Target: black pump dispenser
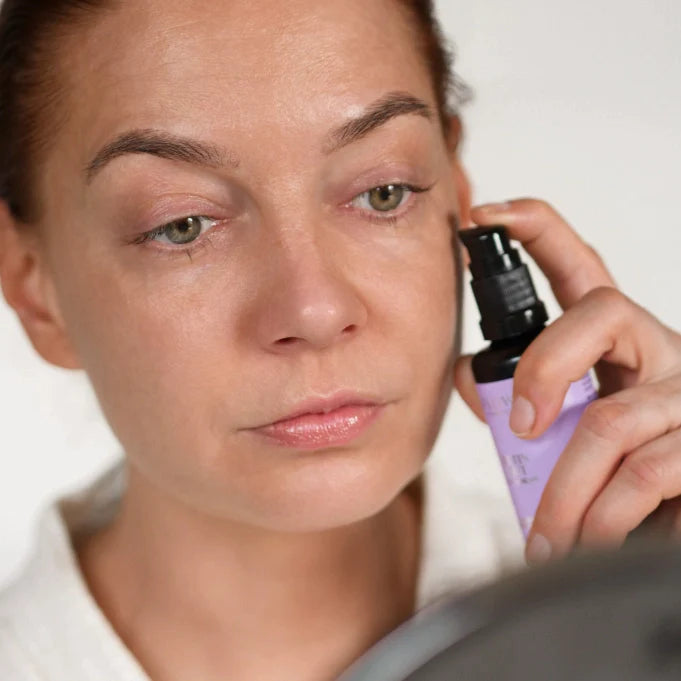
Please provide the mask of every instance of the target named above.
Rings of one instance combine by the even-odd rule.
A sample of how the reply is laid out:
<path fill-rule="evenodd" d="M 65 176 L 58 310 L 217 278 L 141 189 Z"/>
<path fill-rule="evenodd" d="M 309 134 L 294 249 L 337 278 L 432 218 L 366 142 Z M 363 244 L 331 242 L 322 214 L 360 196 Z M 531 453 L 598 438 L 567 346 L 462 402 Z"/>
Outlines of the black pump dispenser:
<path fill-rule="evenodd" d="M 461 230 L 459 234 L 470 255 L 471 261 L 470 268 L 473 278 L 471 285 L 481 316 L 480 325 L 485 339 L 493 341 L 504 340 L 543 328 L 548 319 L 544 304 L 537 296 L 527 265 L 523 264 L 517 250 L 511 247 L 505 226 L 498 225 Z"/>

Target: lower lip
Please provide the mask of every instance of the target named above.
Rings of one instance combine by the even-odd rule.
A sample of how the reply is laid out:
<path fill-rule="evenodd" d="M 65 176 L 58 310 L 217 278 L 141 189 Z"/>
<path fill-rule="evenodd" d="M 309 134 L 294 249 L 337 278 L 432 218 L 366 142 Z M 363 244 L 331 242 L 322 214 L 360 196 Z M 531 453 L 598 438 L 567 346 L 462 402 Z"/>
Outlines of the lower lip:
<path fill-rule="evenodd" d="M 378 417 L 383 409 L 384 405 L 347 405 L 326 414 L 306 414 L 298 417 L 252 430 L 254 432 L 263 435 L 281 445 L 301 449 L 312 450 L 341 445 L 349 443 L 366 430 Z"/>

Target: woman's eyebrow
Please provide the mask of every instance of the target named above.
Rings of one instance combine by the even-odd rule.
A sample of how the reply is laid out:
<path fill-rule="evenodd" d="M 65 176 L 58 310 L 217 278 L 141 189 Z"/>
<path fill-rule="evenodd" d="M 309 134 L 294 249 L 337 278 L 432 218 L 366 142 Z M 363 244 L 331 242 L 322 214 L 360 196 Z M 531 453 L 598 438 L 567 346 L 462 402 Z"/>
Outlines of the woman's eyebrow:
<path fill-rule="evenodd" d="M 435 116 L 433 110 L 425 101 L 406 92 L 390 92 L 373 103 L 359 116 L 348 121 L 331 133 L 329 137 L 329 141 L 325 148 L 325 153 L 331 153 L 364 137 L 379 127 L 396 117 L 409 114 L 419 115 L 429 120 L 433 120 Z"/>
<path fill-rule="evenodd" d="M 90 184 L 97 174 L 109 163 L 115 159 L 128 154 L 149 154 L 163 158 L 216 168 L 227 166 L 238 167 L 239 163 L 235 156 L 226 153 L 214 145 L 155 129 L 139 129 L 125 132 L 100 149 L 94 157 L 85 167 L 86 184 Z M 331 153 L 362 138 L 394 118 L 404 115 L 415 114 L 433 121 L 434 113 L 431 107 L 423 100 L 405 92 L 390 92 L 373 103 L 359 116 L 348 121 L 331 132 L 324 148 L 325 153 Z"/>
<path fill-rule="evenodd" d="M 85 167 L 86 184 L 89 184 L 104 167 L 113 160 L 124 155 L 144 153 L 167 159 L 185 162 L 217 168 L 228 164 L 237 168 L 239 164 L 234 156 L 226 154 L 214 145 L 155 129 L 138 129 L 125 132 L 103 147 Z"/>

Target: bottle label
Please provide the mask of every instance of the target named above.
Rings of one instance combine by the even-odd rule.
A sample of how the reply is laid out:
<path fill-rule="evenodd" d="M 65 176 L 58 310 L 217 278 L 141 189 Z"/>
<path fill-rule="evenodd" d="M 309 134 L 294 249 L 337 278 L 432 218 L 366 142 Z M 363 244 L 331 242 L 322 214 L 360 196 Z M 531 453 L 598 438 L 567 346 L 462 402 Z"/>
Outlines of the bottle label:
<path fill-rule="evenodd" d="M 524 536 L 528 535 L 542 494 L 553 468 L 572 435 L 586 406 L 598 397 L 591 376 L 589 372 L 581 379 L 571 384 L 558 417 L 545 433 L 539 437 L 529 440 L 516 437 L 509 427 L 509 418 L 512 404 L 513 378 L 495 382 L 477 384 L 477 390 L 482 402 L 486 420 L 490 428 L 504 473 Z"/>

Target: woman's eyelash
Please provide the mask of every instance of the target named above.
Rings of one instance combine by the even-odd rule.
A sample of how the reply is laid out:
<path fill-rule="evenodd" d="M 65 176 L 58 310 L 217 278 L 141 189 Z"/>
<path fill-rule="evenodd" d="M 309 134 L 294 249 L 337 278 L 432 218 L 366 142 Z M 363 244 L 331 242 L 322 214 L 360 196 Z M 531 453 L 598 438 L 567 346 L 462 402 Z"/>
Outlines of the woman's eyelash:
<path fill-rule="evenodd" d="M 349 205 L 354 205 L 363 198 L 369 198 L 374 192 L 391 191 L 397 190 L 406 194 L 405 201 L 400 201 L 397 207 L 387 210 L 382 210 L 372 206 L 359 208 L 366 219 L 379 224 L 386 224 L 395 225 L 403 215 L 398 212 L 413 194 L 422 194 L 431 190 L 438 182 L 425 186 L 403 183 L 388 183 L 379 185 L 359 194 L 353 198 Z"/>
<path fill-rule="evenodd" d="M 188 221 L 200 222 L 203 221 L 210 223 L 214 226 L 218 221 L 204 216 L 200 216 L 188 216 L 171 221 L 149 231 L 139 235 L 132 240 L 131 243 L 139 245 L 155 239 L 160 236 L 162 236 L 175 225 Z M 192 243 L 198 239 L 202 234 L 197 237 L 198 238 L 186 243 Z M 177 243 L 176 246 L 182 246 L 182 243 Z"/>

